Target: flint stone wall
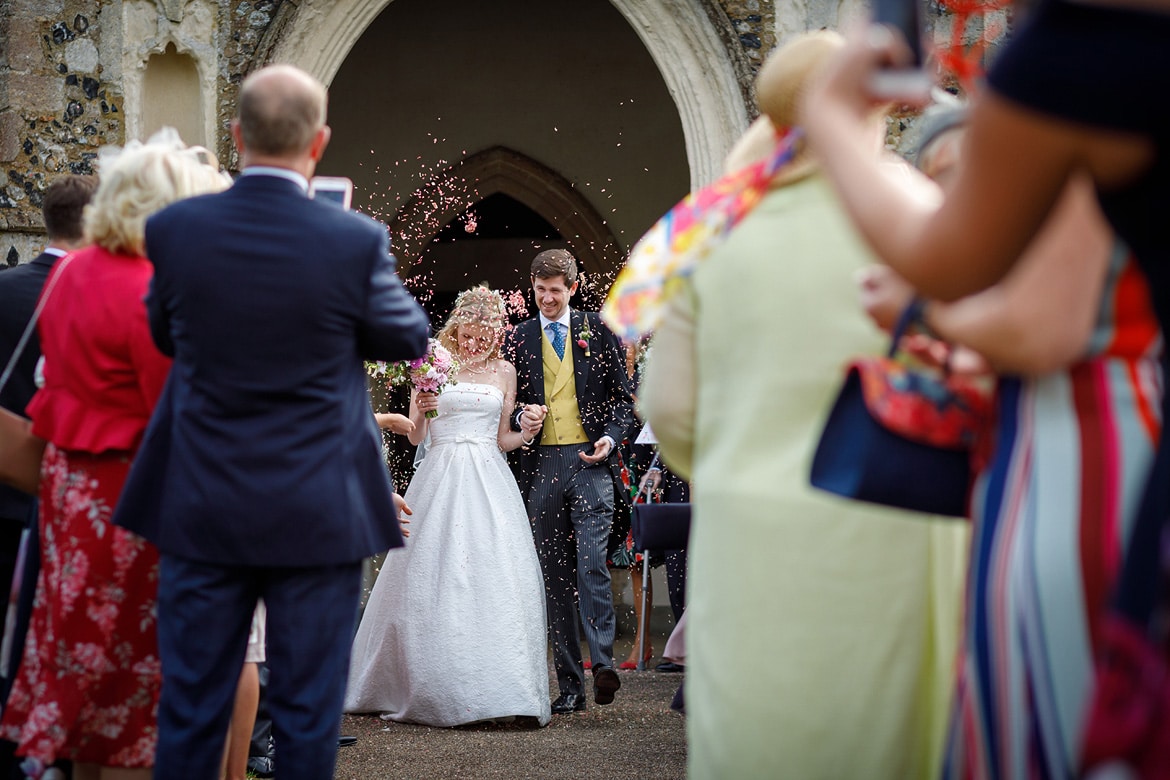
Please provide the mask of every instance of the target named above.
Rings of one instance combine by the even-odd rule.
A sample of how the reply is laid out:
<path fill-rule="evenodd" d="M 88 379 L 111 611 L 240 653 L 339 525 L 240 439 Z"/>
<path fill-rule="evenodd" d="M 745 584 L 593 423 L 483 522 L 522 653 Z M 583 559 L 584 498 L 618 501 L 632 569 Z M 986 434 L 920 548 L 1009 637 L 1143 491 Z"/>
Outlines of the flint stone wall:
<path fill-rule="evenodd" d="M 230 168 L 235 162 L 228 131 L 239 83 L 254 66 L 264 63 L 297 10 L 296 0 L 0 0 L 0 269 L 32 259 L 42 247 L 45 235 L 40 212 L 42 194 L 51 178 L 64 173 L 92 173 L 99 147 L 140 135 L 143 74 L 150 57 L 172 47 L 196 61 L 207 120 L 207 142 Z M 787 36 L 801 30 L 835 26 L 859 0 L 799 0 L 778 4 L 771 0 L 699 0 L 722 35 L 737 73 L 745 106 L 752 114 L 751 79 L 768 51 Z M 1003 36 L 1007 20 L 1001 18 L 974 33 L 996 40 Z M 944 20 L 936 24 L 935 37 L 944 41 L 950 34 Z"/>

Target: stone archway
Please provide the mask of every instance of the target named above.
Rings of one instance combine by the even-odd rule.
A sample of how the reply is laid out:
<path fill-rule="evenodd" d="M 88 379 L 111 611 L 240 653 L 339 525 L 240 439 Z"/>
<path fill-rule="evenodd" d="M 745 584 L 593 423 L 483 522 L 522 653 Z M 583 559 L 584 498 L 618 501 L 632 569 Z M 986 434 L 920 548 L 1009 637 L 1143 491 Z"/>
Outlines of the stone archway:
<path fill-rule="evenodd" d="M 496 147 L 469 156 L 433 176 L 406 201 L 389 225 L 402 275 L 409 276 L 409 268 L 430 242 L 444 227 L 467 209 L 497 192 L 509 196 L 538 214 L 557 230 L 587 273 L 606 274 L 616 270 L 623 258 L 623 253 L 603 218 L 586 198 L 577 191 L 570 182 L 548 167 L 514 150 Z"/>
<path fill-rule="evenodd" d="M 184 141 L 214 148 L 216 144 L 217 80 L 220 56 L 216 46 L 215 26 L 217 14 L 213 0 L 192 0 L 185 5 L 168 2 L 159 4 L 127 3 L 122 6 L 123 42 L 120 64 L 126 139 L 143 139 L 162 123 L 188 128 L 183 135 Z M 160 104 L 159 95 L 166 97 Z"/>
<path fill-rule="evenodd" d="M 646 45 L 678 109 L 684 133 L 692 189 L 710 182 L 719 176 L 724 156 L 748 124 L 741 79 L 744 68 L 741 55 L 726 43 L 733 36 L 724 13 L 712 0 L 610 0 Z M 288 15 L 273 21 L 278 39 L 269 50 L 267 61 L 295 63 L 328 85 L 362 33 L 392 0 L 303 0 Z"/>

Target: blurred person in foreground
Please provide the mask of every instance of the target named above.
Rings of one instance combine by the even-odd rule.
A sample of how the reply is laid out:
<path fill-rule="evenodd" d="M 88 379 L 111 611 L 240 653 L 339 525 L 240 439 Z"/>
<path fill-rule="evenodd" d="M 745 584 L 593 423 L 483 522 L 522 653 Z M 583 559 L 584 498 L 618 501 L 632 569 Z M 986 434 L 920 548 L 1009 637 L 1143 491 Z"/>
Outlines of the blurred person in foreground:
<path fill-rule="evenodd" d="M 1147 99 L 1170 88 L 1170 1 L 1157 0 L 1114 3 L 1043 0 L 1012 36 L 988 73 L 987 88 L 973 100 L 963 161 L 944 197 L 920 194 L 889 177 L 879 155 L 865 145 L 864 120 L 877 98 L 871 89 L 878 69 L 906 63 L 906 45 L 885 26 L 858 26 L 846 47 L 807 96 L 805 115 L 809 139 L 860 232 L 886 263 L 926 296 L 947 302 L 989 287 L 1008 273 L 1074 178 L 1090 180 L 1107 220 L 1133 252 L 1147 280 L 1152 303 L 1164 332 L 1170 321 L 1170 240 L 1164 217 L 1170 207 L 1170 110 L 1165 101 Z M 1112 611 L 1100 628 L 1108 674 L 1099 677 L 1098 709 L 1090 709 L 1086 751 L 1089 764 L 1121 756 L 1134 767 L 1159 760 L 1170 767 L 1170 719 L 1141 717 L 1142 695 L 1170 698 L 1170 688 L 1150 684 L 1170 666 L 1164 616 L 1170 608 L 1165 589 L 1170 567 L 1161 542 L 1170 517 L 1170 443 L 1163 424 L 1154 465 L 1123 465 L 1124 477 L 1145 480 Z M 1063 767 L 1041 764 L 1029 753 L 1027 772 L 1060 776 Z M 1150 410 L 1159 426 L 1170 408 L 1164 393 L 1160 410 Z M 1004 620 L 1017 620 L 1031 605 L 1018 603 Z M 1132 673 L 1143 668 L 1161 668 L 1157 675 Z M 1143 731 L 1162 728 L 1157 737 Z"/>
<path fill-rule="evenodd" d="M 263 597 L 267 615 L 268 704 L 282 778 L 333 778 L 350 644 L 356 621 L 363 558 L 403 544 L 390 480 L 381 458 L 380 437 L 370 406 L 363 361 L 417 358 L 426 348 L 429 320 L 398 280 L 384 225 L 307 196 L 307 183 L 331 135 L 325 123 L 326 91 L 314 78 L 292 66 L 276 65 L 256 71 L 243 82 L 231 131 L 244 169 L 232 187 L 223 193 L 185 201 L 154 216 L 146 226 L 146 245 L 156 270 L 146 302 L 154 342 L 176 362 L 126 487 L 117 522 L 155 542 L 161 553 L 159 588 L 159 646 L 164 680 L 159 705 L 159 745 L 154 775 L 161 780 L 204 780 L 217 774 L 254 609 Z"/>
<path fill-rule="evenodd" d="M 1037 756 L 1053 777 L 1075 775 L 1104 611 L 1134 521 L 1144 474 L 1151 464 L 1158 440 L 1159 362 L 1162 340 L 1144 279 L 1127 247 L 1115 239 L 1086 182 L 1073 182 L 1015 268 L 997 286 L 951 303 L 925 301 L 921 322 L 936 338 L 975 350 L 997 373 L 997 415 L 971 501 L 974 541 L 968 581 L 965 640 L 945 773 L 947 777 L 978 776 L 982 768 L 1003 777 L 1026 777 Z M 946 187 L 962 159 L 966 108 L 928 108 L 916 158 L 919 169 Z M 888 329 L 911 300 L 914 291 L 887 266 L 873 266 L 861 278 L 863 303 L 878 324 Z"/>
<path fill-rule="evenodd" d="M 694 484 L 686 633 L 688 772 L 692 778 L 788 776 L 806 778 L 934 778 L 939 771 L 960 623 L 959 603 L 969 533 L 962 523 L 840 500 L 808 486 L 811 457 L 848 360 L 860 354 L 878 354 L 885 345 L 857 307 L 852 275 L 871 261 L 804 145 L 786 132 L 797 124 L 796 105 L 808 82 L 844 41 L 833 32 L 797 35 L 769 57 L 757 78 L 757 98 L 763 114 L 729 156 L 729 171 L 770 156 L 786 140 L 794 156 L 773 174 L 762 200 L 689 277 L 682 277 L 657 329 L 642 388 L 641 408 L 657 436 L 665 462 Z M 865 122 L 872 147 L 882 144 L 884 117 L 872 110 Z"/>
<path fill-rule="evenodd" d="M 100 183 L 84 217 L 86 239 L 91 244 L 57 263 L 44 288 L 45 305 L 38 323 L 44 360 L 44 384 L 28 406 L 34 433 L 47 440 L 40 483 L 40 574 L 21 666 L 0 722 L 0 736 L 17 743 L 25 773 L 34 778 L 61 757 L 74 761 L 74 779 L 148 777 L 154 760 L 160 675 L 155 618 L 159 552 L 148 541 L 111 523 L 128 472 L 172 364 L 152 343 L 143 299 L 153 270 L 144 253 L 143 225 L 148 216 L 178 199 L 226 188 L 228 179 L 202 160 L 202 150 L 186 149 L 169 127 L 144 144 L 132 143 L 122 150 L 104 149 L 99 159 Z"/>

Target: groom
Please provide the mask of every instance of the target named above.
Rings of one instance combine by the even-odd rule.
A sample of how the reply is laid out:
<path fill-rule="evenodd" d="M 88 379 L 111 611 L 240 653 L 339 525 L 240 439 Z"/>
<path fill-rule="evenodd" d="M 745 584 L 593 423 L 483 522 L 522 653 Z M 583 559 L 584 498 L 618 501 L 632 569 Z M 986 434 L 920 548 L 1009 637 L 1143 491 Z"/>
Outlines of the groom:
<path fill-rule="evenodd" d="M 572 311 L 567 304 L 579 285 L 575 258 L 564 249 L 539 252 L 531 266 L 531 281 L 540 316 L 520 323 L 511 333 L 507 352 L 517 370 L 517 410 L 512 427 L 523 432 L 527 443 L 520 456 L 521 489 L 526 501 L 545 583 L 548 621 L 560 694 L 551 707 L 555 715 L 585 710 L 584 677 L 577 623 L 578 606 L 591 653 L 595 703 L 610 704 L 621 683 L 613 667 L 615 616 L 605 555 L 616 501 L 614 484 L 619 466 L 615 450 L 633 421 L 633 403 L 620 344 L 595 313 Z"/>

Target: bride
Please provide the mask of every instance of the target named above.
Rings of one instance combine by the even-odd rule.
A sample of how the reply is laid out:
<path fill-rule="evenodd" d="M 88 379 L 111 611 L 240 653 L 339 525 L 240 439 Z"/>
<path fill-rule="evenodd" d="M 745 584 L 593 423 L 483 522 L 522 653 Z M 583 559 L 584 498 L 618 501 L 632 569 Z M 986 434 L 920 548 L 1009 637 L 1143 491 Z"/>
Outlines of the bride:
<path fill-rule="evenodd" d="M 384 719 L 447 727 L 494 719 L 526 716 L 546 726 L 550 718 L 544 587 L 525 506 L 503 453 L 524 445 L 522 433 L 511 431 L 507 413 L 515 409 L 516 375 L 513 365 L 499 356 L 507 316 L 501 295 L 482 286 L 460 293 L 450 318 L 436 338 L 459 359 L 458 381 L 438 394 L 412 393 L 410 416 L 416 427 L 408 438 L 416 445 L 430 432 L 430 445 L 404 496 L 413 511 L 407 548 L 389 553 L 374 586 L 354 640 L 345 704 L 345 712 L 381 712 Z M 433 420 L 425 416 L 430 409 L 439 411 Z"/>

